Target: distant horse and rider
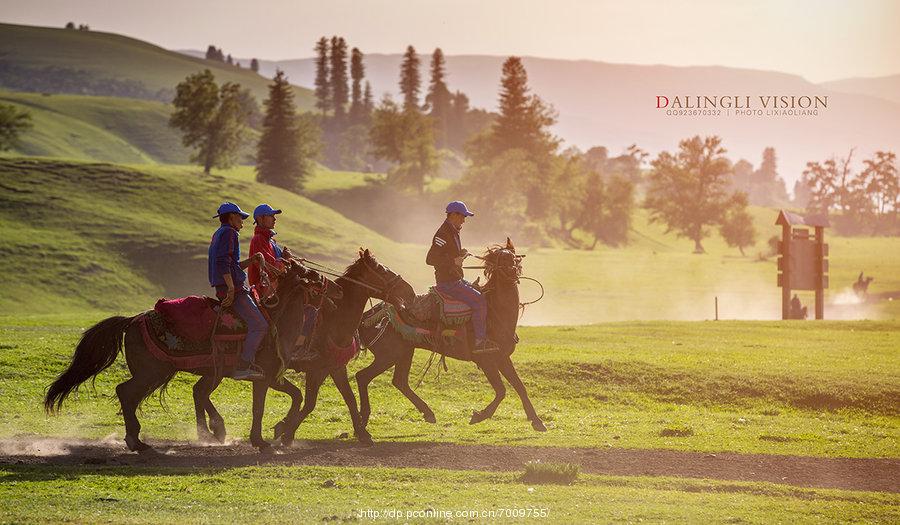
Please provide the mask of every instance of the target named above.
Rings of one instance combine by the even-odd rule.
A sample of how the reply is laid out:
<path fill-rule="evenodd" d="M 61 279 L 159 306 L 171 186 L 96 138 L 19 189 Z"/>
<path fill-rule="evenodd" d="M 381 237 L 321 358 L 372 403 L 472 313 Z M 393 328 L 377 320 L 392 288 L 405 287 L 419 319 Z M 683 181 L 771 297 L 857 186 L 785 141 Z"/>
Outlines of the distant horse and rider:
<path fill-rule="evenodd" d="M 57 412 L 70 394 L 113 364 L 123 350 L 131 377 L 116 387 L 126 429 L 125 442 L 131 451 L 145 452 L 153 449 L 141 439 L 136 410 L 144 399 L 166 386 L 179 370 L 200 376 L 193 389 L 198 438 L 202 441 L 225 441 L 225 423 L 209 397 L 225 377 L 253 381 L 251 443 L 263 452 L 271 446 L 262 436 L 262 421 L 267 390 L 272 388 L 292 397 L 287 415 L 275 425 L 275 438 L 290 446 L 300 425 L 316 406 L 318 392 L 325 378 L 331 377 L 347 405 L 357 440 L 370 445 L 373 440 L 366 428 L 371 410 L 367 388 L 375 377 L 394 365 L 394 385 L 421 411 L 427 421 L 435 422 L 435 415 L 408 385 L 414 348 L 426 348 L 442 355 L 475 362 L 495 390 L 495 398 L 486 408 L 473 414 L 471 424 L 491 417 L 506 393 L 500 376 L 506 377 L 519 395 L 534 430 L 545 430 L 510 359 L 518 340 L 515 331 L 521 308 L 518 291 L 523 255 L 517 255 L 511 241 L 489 248 L 480 259 L 487 281 L 483 286 L 463 280 L 463 261 L 471 256 L 461 245 L 458 234 L 466 218 L 475 215 L 459 200 L 447 205 L 446 218 L 433 239 L 425 262 L 434 267 L 437 284 L 428 294 L 416 296 L 412 286 L 361 248 L 355 261 L 342 272 L 296 256 L 276 242 L 274 227 L 279 210 L 263 203 L 254 210 L 255 230 L 248 259 L 240 259 L 239 232 L 250 215 L 233 203 L 222 203 L 214 217 L 221 221 L 209 244 L 209 284 L 216 290 L 216 298 L 194 296 L 158 302 L 154 308 L 130 317 L 112 316 L 84 331 L 69 365 L 48 388 L 43 405 L 48 412 Z M 365 345 L 374 352 L 375 360 L 355 375 L 361 398 L 360 408 L 349 381 L 347 364 Z M 305 393 L 283 376 L 288 368 L 305 374 Z M 365 304 L 373 298 L 382 301 L 366 313 Z"/>

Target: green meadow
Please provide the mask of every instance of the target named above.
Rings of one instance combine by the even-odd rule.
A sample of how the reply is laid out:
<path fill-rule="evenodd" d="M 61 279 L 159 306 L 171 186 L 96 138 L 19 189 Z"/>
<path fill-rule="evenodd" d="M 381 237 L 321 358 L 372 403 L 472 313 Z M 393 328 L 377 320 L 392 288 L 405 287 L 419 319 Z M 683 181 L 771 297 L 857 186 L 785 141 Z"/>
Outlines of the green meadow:
<path fill-rule="evenodd" d="M 378 377 L 371 388 L 373 412 L 369 428 L 376 441 L 446 441 L 462 443 L 584 447 L 614 447 L 849 457 L 897 457 L 900 453 L 900 391 L 896 379 L 900 373 L 896 352 L 900 345 L 900 326 L 893 322 L 766 323 L 766 322 L 640 322 L 560 327 L 528 327 L 520 329 L 521 342 L 513 357 L 538 412 L 550 429 L 546 434 L 532 431 L 512 388 L 493 419 L 478 425 L 467 424 L 471 412 L 488 404 L 494 393 L 474 364 L 449 361 L 449 371 L 437 375 L 438 366 L 432 367 L 416 390 L 435 411 L 438 423 L 429 425 L 390 382 L 390 372 Z M 51 436 L 99 438 L 124 434 L 113 387 L 128 376 L 123 358 L 98 377 L 95 391 L 88 386 L 56 417 L 46 417 L 40 409 L 44 389 L 67 364 L 81 331 L 99 318 L 73 315 L 50 317 L 5 317 L 0 320 L 0 375 L 5 383 L 0 398 L 6 416 L 0 435 L 10 437 L 22 432 Z M 193 439 L 195 435 L 190 387 L 197 378 L 182 372 L 172 381 L 163 405 L 155 398 L 145 403 L 142 418 L 144 434 L 151 439 Z M 297 435 L 305 439 L 332 439 L 351 429 L 347 410 L 335 388 L 327 382 L 316 410 Z M 250 384 L 227 381 L 212 397 L 226 419 L 232 437 L 247 438 L 249 430 Z M 266 409 L 265 428 L 270 428 L 287 412 L 288 397 L 273 392 Z M 428 352 L 419 351 L 414 362 L 411 385 L 422 379 Z M 351 374 L 372 361 L 365 353 L 350 363 Z M 303 378 L 291 372 L 289 376 L 299 383 Z"/>
<path fill-rule="evenodd" d="M 660 522 L 746 523 L 895 522 L 900 518 L 896 496 L 854 491 L 788 488 L 771 484 L 658 478 L 581 475 L 573 485 L 529 485 L 521 482 L 517 473 L 457 472 L 438 469 L 404 469 L 313 467 L 246 467 L 227 469 L 165 469 L 149 467 L 75 467 L 60 469 L 6 465 L 0 468 L 0 520 L 5 522 L 130 523 L 253 523 L 262 522 L 453 523 L 591 523 Z"/>

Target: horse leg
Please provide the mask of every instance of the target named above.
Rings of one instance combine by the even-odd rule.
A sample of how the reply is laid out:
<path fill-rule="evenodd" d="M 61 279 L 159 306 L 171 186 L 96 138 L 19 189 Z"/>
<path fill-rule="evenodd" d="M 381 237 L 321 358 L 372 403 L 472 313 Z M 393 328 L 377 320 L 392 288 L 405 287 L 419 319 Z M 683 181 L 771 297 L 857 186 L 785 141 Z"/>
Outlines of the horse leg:
<path fill-rule="evenodd" d="M 213 404 L 210 398 L 210 394 L 218 387 L 223 377 L 215 377 L 210 386 L 209 391 L 206 395 L 206 400 L 205 407 L 209 420 L 209 427 L 218 443 L 225 443 L 226 429 L 223 417 L 221 415 Z"/>
<path fill-rule="evenodd" d="M 303 395 L 300 389 L 293 383 L 284 378 L 278 383 L 271 383 L 270 388 L 289 395 L 291 399 L 291 405 L 286 416 L 274 426 L 274 439 L 277 440 L 283 436 L 285 428 L 289 419 L 296 416 L 300 409 L 303 401 Z"/>
<path fill-rule="evenodd" d="M 142 401 L 155 390 L 167 382 L 174 375 L 175 371 L 170 365 L 154 358 L 145 347 L 136 327 L 132 325 L 125 333 L 125 351 L 126 361 L 132 377 L 116 386 L 116 392 L 120 403 L 126 430 L 125 441 L 129 449 L 140 453 L 151 451 L 152 447 L 141 441 L 139 436 L 141 427 L 140 423 L 136 415 L 136 411 Z"/>
<path fill-rule="evenodd" d="M 305 393 L 306 395 L 302 408 L 296 416 L 287 418 L 284 435 L 282 437 L 282 444 L 287 447 L 293 442 L 297 430 L 299 426 L 308 415 L 314 410 L 317 400 L 319 390 L 327 374 L 326 370 L 321 369 L 307 372 L 306 377 Z"/>
<path fill-rule="evenodd" d="M 470 420 L 470 424 L 474 424 L 486 420 L 493 416 L 498 406 L 505 396 L 505 387 L 503 384 L 501 376 L 495 361 L 492 360 L 485 363 L 480 363 L 480 367 L 495 391 L 495 398 L 481 411 L 474 411 Z"/>
<path fill-rule="evenodd" d="M 524 384 L 518 375 L 510 356 L 507 355 L 500 363 L 500 371 L 515 390 L 519 396 L 526 414 L 534 430 L 543 432 L 547 430 L 541 419 L 537 414 L 529 398 Z"/>
<path fill-rule="evenodd" d="M 355 435 L 360 442 L 369 445 L 373 444 L 372 437 L 361 423 L 360 415 L 357 406 L 356 398 L 352 390 L 349 380 L 346 366 L 333 370 L 330 374 L 335 385 L 341 394 L 350 413 Z"/>
<path fill-rule="evenodd" d="M 375 358 L 371 364 L 357 372 L 355 376 L 357 382 L 360 398 L 360 422 L 363 428 L 367 427 L 368 422 L 371 412 L 368 387 L 372 380 L 392 366 L 396 360 L 396 353 L 392 351 L 394 347 L 383 346 L 379 345 L 382 349 L 376 352 L 373 348 Z"/>
<path fill-rule="evenodd" d="M 432 423 L 436 423 L 436 418 L 434 413 L 424 400 L 421 399 L 412 389 L 409 384 L 409 376 L 415 349 L 413 348 L 407 352 L 396 362 L 393 374 L 392 383 L 397 389 L 405 395 L 420 412 L 426 422 Z"/>
<path fill-rule="evenodd" d="M 210 430 L 207 424 L 207 407 L 211 405 L 209 398 L 210 393 L 216 386 L 213 376 L 201 376 L 192 387 L 198 438 L 200 442 L 209 443 L 216 441 L 217 439 Z"/>
<path fill-rule="evenodd" d="M 262 422 L 265 406 L 266 397 L 269 386 L 267 381 L 260 380 L 258 381 L 253 381 L 252 390 L 252 422 L 250 434 L 250 443 L 262 453 L 267 452 L 271 450 L 271 445 L 262 438 Z"/>

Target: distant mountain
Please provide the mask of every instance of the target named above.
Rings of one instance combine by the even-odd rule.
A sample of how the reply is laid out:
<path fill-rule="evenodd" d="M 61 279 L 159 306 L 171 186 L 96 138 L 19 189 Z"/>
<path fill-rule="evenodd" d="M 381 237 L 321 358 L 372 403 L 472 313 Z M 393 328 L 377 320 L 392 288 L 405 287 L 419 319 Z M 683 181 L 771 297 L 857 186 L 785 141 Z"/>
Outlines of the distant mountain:
<path fill-rule="evenodd" d="M 878 149 L 900 150 L 900 89 L 894 89 L 892 97 L 888 97 L 890 82 L 878 83 L 876 88 L 854 90 L 841 83 L 814 84 L 796 75 L 777 72 L 712 66 L 678 67 L 659 65 L 632 65 L 583 60 L 565 60 L 523 57 L 532 90 L 557 108 L 560 120 L 554 131 L 569 144 L 584 149 L 597 145 L 604 145 L 615 155 L 634 142 L 654 154 L 662 150 L 673 150 L 681 139 L 697 134 L 721 134 L 731 159 L 745 158 L 758 167 L 764 147 L 776 147 L 780 173 L 791 185 L 800 175 L 807 161 L 824 159 L 833 155 L 845 155 L 854 146 L 856 160 Z M 658 96 L 750 96 L 758 106 L 760 96 L 828 96 L 828 106 L 816 117 L 764 116 L 674 117 L 656 107 Z M 501 66 L 505 56 L 446 56 L 449 88 L 466 92 L 474 106 L 496 110 Z M 370 54 L 365 56 L 366 75 L 378 97 L 387 91 L 396 94 L 401 55 Z M 277 67 L 284 70 L 292 82 L 307 87 L 314 85 L 314 58 L 277 61 L 260 60 L 261 74 L 271 75 Z M 423 55 L 421 59 L 425 76 L 430 57 Z"/>
<path fill-rule="evenodd" d="M 819 85 L 831 90 L 866 95 L 885 99 L 900 104 L 900 74 L 890 76 L 867 78 L 852 78 L 826 82 Z"/>
<path fill-rule="evenodd" d="M 261 103 L 266 97 L 270 80 L 245 68 L 239 68 L 222 63 L 186 56 L 143 41 L 112 33 L 5 24 L 0 24 L 0 88 L 17 91 L 103 95 L 169 101 L 177 84 L 187 76 L 204 69 L 210 69 L 220 83 L 227 81 L 236 82 L 249 89 Z M 312 108 L 314 103 L 312 91 L 297 86 L 296 91 L 298 106 L 303 109 Z"/>

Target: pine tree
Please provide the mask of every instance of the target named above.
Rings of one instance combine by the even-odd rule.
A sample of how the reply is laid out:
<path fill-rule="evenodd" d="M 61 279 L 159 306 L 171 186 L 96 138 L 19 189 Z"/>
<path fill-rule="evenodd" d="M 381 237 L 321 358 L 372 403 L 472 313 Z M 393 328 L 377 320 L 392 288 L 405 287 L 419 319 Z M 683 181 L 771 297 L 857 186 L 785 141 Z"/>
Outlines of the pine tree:
<path fill-rule="evenodd" d="M 321 110 L 324 117 L 330 107 L 330 97 L 331 93 L 329 83 L 329 65 L 328 61 L 329 45 L 327 38 L 321 37 L 316 44 L 315 49 L 317 55 L 316 62 L 316 72 L 314 84 L 315 85 L 316 107 Z"/>
<path fill-rule="evenodd" d="M 431 75 L 428 93 L 426 97 L 426 106 L 430 109 L 429 113 L 433 120 L 437 147 L 442 148 L 446 146 L 448 139 L 448 133 L 451 96 L 445 81 L 445 60 L 441 48 L 436 48 L 433 53 L 430 68 Z"/>
<path fill-rule="evenodd" d="M 351 52 L 351 64 L 350 68 L 352 83 L 352 87 L 350 112 L 350 121 L 355 124 L 362 122 L 366 116 L 363 98 L 362 87 L 362 81 L 364 77 L 365 70 L 363 62 L 363 54 L 358 48 L 354 47 Z"/>
<path fill-rule="evenodd" d="M 318 152 L 318 137 L 310 118 L 297 119 L 293 89 L 282 71 L 278 70 L 269 89 L 269 96 L 265 103 L 265 113 L 257 153 L 257 180 L 294 191 L 301 189 L 304 181 L 312 169 L 313 159 Z"/>
<path fill-rule="evenodd" d="M 502 68 L 500 99 L 500 113 L 493 126 L 489 154 L 495 154 L 510 149 L 522 149 L 529 153 L 540 165 L 549 156 L 554 153 L 558 145 L 558 140 L 550 134 L 548 128 L 555 123 L 555 117 L 551 109 L 538 97 L 528 93 L 527 74 L 520 58 L 513 56 L 505 61 Z"/>
<path fill-rule="evenodd" d="M 259 61 L 255 58 L 251 58 L 250 68 L 253 72 L 258 73 L 259 71 Z"/>
<path fill-rule="evenodd" d="M 370 118 L 374 110 L 374 96 L 370 84 L 367 80 L 365 86 L 363 98 L 363 105 L 366 118 Z"/>
<path fill-rule="evenodd" d="M 227 56 L 226 63 L 230 65 L 232 65 L 234 64 L 233 59 L 230 53 Z"/>
<path fill-rule="evenodd" d="M 332 97 L 331 99 L 334 118 L 338 123 L 340 128 L 345 116 L 349 90 L 348 88 L 347 67 L 347 46 L 345 40 L 341 37 L 332 37 L 331 44 L 330 69 L 330 85 Z"/>
<path fill-rule="evenodd" d="M 407 47 L 401 66 L 400 85 L 400 90 L 403 96 L 403 111 L 419 111 L 419 94 L 421 89 L 421 85 L 419 71 L 419 59 L 413 46 Z"/>
<path fill-rule="evenodd" d="M 213 45 L 209 45 L 207 50 L 206 52 L 205 59 L 208 60 L 218 60 L 217 55 L 217 50 L 215 46 Z"/>

